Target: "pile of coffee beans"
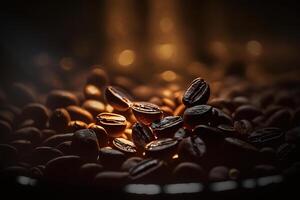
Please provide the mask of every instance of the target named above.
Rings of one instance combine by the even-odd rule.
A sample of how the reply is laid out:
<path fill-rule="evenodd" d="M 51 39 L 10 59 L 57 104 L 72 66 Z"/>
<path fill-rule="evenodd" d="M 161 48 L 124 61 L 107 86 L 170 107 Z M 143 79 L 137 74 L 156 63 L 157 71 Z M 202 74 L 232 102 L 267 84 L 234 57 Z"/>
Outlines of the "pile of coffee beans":
<path fill-rule="evenodd" d="M 158 88 L 155 86 L 135 85 L 129 80 L 110 81 L 108 76 L 100 67 L 90 71 L 82 91 L 53 90 L 38 96 L 28 85 L 21 83 L 13 83 L 5 92 L 1 90 L 0 101 L 0 176 L 25 176 L 45 181 L 101 187 L 114 187 L 129 183 L 152 183 L 205 182 L 231 180 L 240 180 L 244 178 L 282 174 L 295 165 L 299 165 L 300 121 L 300 89 L 285 82 L 260 86 L 252 82 L 233 77 L 229 77 L 212 84 L 202 78 L 195 78 L 186 89 L 169 85 Z"/>

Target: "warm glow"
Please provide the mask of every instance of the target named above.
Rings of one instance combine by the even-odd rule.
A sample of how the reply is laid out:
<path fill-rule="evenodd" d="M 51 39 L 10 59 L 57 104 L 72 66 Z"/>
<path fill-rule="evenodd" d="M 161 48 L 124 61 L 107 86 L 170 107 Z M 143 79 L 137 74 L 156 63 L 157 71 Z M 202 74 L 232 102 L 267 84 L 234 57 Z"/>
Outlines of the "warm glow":
<path fill-rule="evenodd" d="M 72 58 L 68 57 L 65 57 L 61 59 L 59 65 L 60 63 L 60 65 L 62 69 L 67 71 L 71 70 L 74 66 L 74 60 Z"/>
<path fill-rule="evenodd" d="M 119 55 L 118 59 L 118 63 L 122 66 L 128 66 L 134 63 L 134 62 L 136 58 L 135 52 L 131 50 L 127 50 L 129 49 L 122 51 Z"/>
<path fill-rule="evenodd" d="M 172 57 L 174 54 L 175 50 L 175 46 L 172 44 L 160 44 L 162 45 L 157 45 L 155 50 L 156 50 L 157 55 L 160 59 L 164 60 L 168 60 L 168 59 L 172 58 Z"/>
<path fill-rule="evenodd" d="M 173 27 L 174 27 L 174 23 L 173 22 L 170 18 L 166 17 L 165 17 L 161 19 L 160 22 L 160 28 L 163 33 L 167 33 L 171 31 L 172 31 Z"/>
<path fill-rule="evenodd" d="M 177 76 L 175 72 L 170 70 L 168 70 L 164 72 L 161 74 L 161 76 L 163 79 L 164 80 L 170 82 L 175 80 Z"/>
<path fill-rule="evenodd" d="M 171 158 L 173 159 L 177 159 L 179 157 L 178 154 L 176 154 Z"/>
<path fill-rule="evenodd" d="M 250 41 L 246 44 L 246 48 L 249 53 L 254 56 L 257 56 L 261 55 L 263 49 L 262 46 L 258 41 L 253 40 L 251 41 Z"/>

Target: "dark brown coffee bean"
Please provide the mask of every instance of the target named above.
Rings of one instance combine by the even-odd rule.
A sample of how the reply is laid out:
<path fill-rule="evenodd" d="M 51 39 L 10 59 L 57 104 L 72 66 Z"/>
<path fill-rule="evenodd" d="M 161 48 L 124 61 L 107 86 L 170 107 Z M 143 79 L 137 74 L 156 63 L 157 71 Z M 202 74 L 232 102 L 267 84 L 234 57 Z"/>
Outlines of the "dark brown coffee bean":
<path fill-rule="evenodd" d="M 30 119 L 34 120 L 35 124 L 36 125 L 40 128 L 41 128 L 45 127 L 49 117 L 48 110 L 44 105 L 37 103 L 31 103 L 29 104 L 28 104 L 23 108 L 22 113 L 21 115 L 23 119 Z"/>
<path fill-rule="evenodd" d="M 171 138 L 163 138 L 161 139 L 155 140 L 149 143 L 145 146 L 145 153 L 146 157 L 160 158 L 163 159 L 171 159 L 175 154 L 177 149 L 178 143 L 179 142 L 175 139 Z"/>
<path fill-rule="evenodd" d="M 129 171 L 129 179 L 135 182 L 159 182 L 166 178 L 168 173 L 167 168 L 165 162 L 162 161 L 157 159 L 147 159 L 140 162 L 132 168 Z"/>
<path fill-rule="evenodd" d="M 54 111 L 50 117 L 49 122 L 49 127 L 54 130 L 58 132 L 65 132 L 67 130 L 69 122 L 71 121 L 71 118 L 67 110 L 63 108 L 59 108 Z"/>
<path fill-rule="evenodd" d="M 114 138 L 113 143 L 114 147 L 121 151 L 125 153 L 125 154 L 132 155 L 136 154 L 137 151 L 135 145 L 130 141 L 123 138 Z"/>
<path fill-rule="evenodd" d="M 276 150 L 274 148 L 268 147 L 264 147 L 259 150 L 261 159 L 262 161 L 262 163 L 275 163 L 276 159 L 277 159 L 276 156 Z"/>
<path fill-rule="evenodd" d="M 174 138 L 180 141 L 181 140 L 184 138 L 189 137 L 192 133 L 188 130 L 184 128 L 181 128 L 177 130 L 174 135 Z"/>
<path fill-rule="evenodd" d="M 101 113 L 96 117 L 97 121 L 97 124 L 103 127 L 111 137 L 120 137 L 124 131 L 127 125 L 127 122 L 125 117 L 121 115 L 113 113 Z"/>
<path fill-rule="evenodd" d="M 44 129 L 41 131 L 42 135 L 42 140 L 44 140 L 48 138 L 57 134 L 58 133 L 54 130 L 50 129 Z"/>
<path fill-rule="evenodd" d="M 41 146 L 43 147 L 38 147 L 34 149 L 32 156 L 32 161 L 33 165 L 44 165 L 49 161 L 57 157 L 63 156 L 63 153 L 57 149 L 56 149 L 52 147 Z"/>
<path fill-rule="evenodd" d="M 33 149 L 34 148 L 31 142 L 32 141 L 26 140 L 21 139 L 19 140 L 15 140 L 10 143 L 10 144 L 18 150 L 19 154 L 26 154 L 31 153 L 31 152 Z"/>
<path fill-rule="evenodd" d="M 264 114 L 265 118 L 267 119 L 272 116 L 272 115 L 278 111 L 282 110 L 283 109 L 285 108 L 282 106 L 275 105 L 271 105 L 269 106 L 265 109 Z"/>
<path fill-rule="evenodd" d="M 21 139 L 25 139 L 31 141 L 33 145 L 39 144 L 42 140 L 42 134 L 40 130 L 34 127 L 27 127 L 25 128 L 24 128 L 16 130 L 12 136 L 13 141 L 14 140 Z"/>
<path fill-rule="evenodd" d="M 36 125 L 35 121 L 31 119 L 28 119 L 24 121 L 19 124 L 18 125 L 17 129 L 20 129 L 28 127 L 37 127 L 38 129 L 39 125 Z M 42 126 L 41 128 L 43 128 Z"/>
<path fill-rule="evenodd" d="M 61 143 L 66 141 L 70 141 L 72 139 L 73 135 L 73 133 L 67 133 L 65 134 L 59 134 L 52 136 L 48 138 L 44 141 L 43 141 L 42 145 L 44 146 L 55 147 Z"/>
<path fill-rule="evenodd" d="M 278 163 L 281 168 L 285 168 L 288 166 L 289 166 L 297 161 L 299 161 L 299 149 L 296 148 L 298 147 L 293 144 L 284 143 L 278 147 L 276 151 L 276 157 L 278 161 Z"/>
<path fill-rule="evenodd" d="M 233 126 L 226 124 L 221 124 L 216 127 L 222 132 L 225 133 L 229 136 L 231 135 L 232 136 L 237 136 L 237 133 Z"/>
<path fill-rule="evenodd" d="M 251 133 L 249 137 L 248 136 L 248 141 L 253 144 L 259 147 L 264 147 L 268 146 L 269 147 L 275 147 L 283 143 L 284 141 L 284 133 L 281 129 L 272 127 L 268 127 L 270 128 L 265 128 L 259 129 Z"/>
<path fill-rule="evenodd" d="M 28 176 L 29 172 L 27 168 L 19 166 L 10 166 L 0 171 L 0 176 L 2 177 L 6 177 L 11 178 L 21 176 Z"/>
<path fill-rule="evenodd" d="M 10 124 L 8 122 L 0 120 L 0 141 L 6 141 L 8 139 L 12 132 L 12 128 Z"/>
<path fill-rule="evenodd" d="M 183 117 L 184 121 L 184 125 L 190 130 L 194 128 L 195 126 L 203 124 L 208 124 L 208 123 L 212 118 L 212 107 L 207 105 L 199 105 L 197 106 L 191 107 L 185 110 Z"/>
<path fill-rule="evenodd" d="M 143 159 L 139 157 L 131 157 L 129 158 L 125 161 L 123 163 L 121 167 L 121 170 L 125 171 L 129 171 L 132 167 L 136 166 L 139 162 L 143 161 Z"/>
<path fill-rule="evenodd" d="M 173 137 L 175 133 L 178 129 L 182 127 L 183 123 L 183 121 L 182 117 L 178 116 L 168 116 L 158 121 L 154 121 L 151 125 L 151 127 L 153 131 L 158 138 L 162 138 Z"/>
<path fill-rule="evenodd" d="M 89 74 L 87 78 L 87 84 L 91 84 L 96 86 L 100 88 L 104 86 L 108 83 L 108 77 L 107 73 L 103 70 L 99 68 L 96 68 L 92 70 Z"/>
<path fill-rule="evenodd" d="M 274 104 L 275 104 L 288 107 L 294 107 L 295 105 L 295 101 L 294 96 L 287 92 L 279 92 L 275 97 Z"/>
<path fill-rule="evenodd" d="M 68 106 L 66 109 L 70 115 L 71 116 L 71 120 L 76 121 L 76 120 L 81 121 L 82 121 L 88 124 L 89 123 L 93 122 L 93 116 L 86 110 L 78 106 L 71 105 L 73 106 Z"/>
<path fill-rule="evenodd" d="M 134 124 L 132 128 L 132 140 L 135 145 L 138 149 L 139 150 L 144 150 L 146 144 L 156 139 L 152 131 L 149 127 L 137 122 L 137 123 Z"/>
<path fill-rule="evenodd" d="M 276 127 L 284 129 L 286 129 L 291 125 L 292 121 L 292 116 L 291 112 L 287 109 L 283 109 L 276 112 L 271 116 L 267 119 L 266 123 L 265 123 L 267 127 Z"/>
<path fill-rule="evenodd" d="M 223 166 L 217 166 L 213 168 L 212 168 L 209 173 L 208 178 L 211 181 L 223 181 L 228 180 L 229 176 L 228 177 L 229 173 L 229 169 L 227 167 Z"/>
<path fill-rule="evenodd" d="M 285 137 L 285 141 L 289 143 L 296 144 L 297 146 L 300 145 L 300 126 L 293 128 L 286 132 Z"/>
<path fill-rule="evenodd" d="M 42 180 L 41 179 L 43 178 L 44 174 L 44 170 L 40 169 L 42 168 L 36 167 L 32 167 L 31 169 L 30 167 L 29 173 L 29 177 L 36 179 Z"/>
<path fill-rule="evenodd" d="M 256 177 L 269 176 L 274 175 L 279 173 L 279 172 L 276 168 L 275 166 L 271 165 L 255 165 L 253 171 L 253 175 Z"/>
<path fill-rule="evenodd" d="M 93 186 L 98 187 L 105 190 L 120 190 L 128 180 L 128 172 L 112 171 L 106 171 L 96 174 L 96 175 L 93 182 Z"/>
<path fill-rule="evenodd" d="M 8 110 L 0 110 L 0 120 L 3 121 L 7 122 L 8 123 L 9 123 L 12 127 L 15 120 L 15 116 L 13 112 Z"/>
<path fill-rule="evenodd" d="M 67 132 L 76 132 L 78 130 L 84 129 L 88 128 L 88 126 L 85 122 L 77 120 L 75 121 L 70 121 L 68 125 Z"/>
<path fill-rule="evenodd" d="M 126 160 L 126 157 L 124 153 L 118 150 L 110 148 L 111 147 L 103 147 L 105 148 L 101 148 L 99 152 L 99 158 L 100 164 L 101 164 L 106 168 L 110 169 L 114 169 L 119 170 L 119 169 L 124 161 Z"/>
<path fill-rule="evenodd" d="M 10 165 L 16 162 L 18 158 L 18 150 L 14 147 L 12 145 L 4 144 L 0 144 L 0 168 Z"/>
<path fill-rule="evenodd" d="M 217 108 L 212 108 L 213 121 L 212 119 L 211 124 L 219 125 L 220 124 L 225 124 L 232 125 L 233 123 L 233 119 L 227 114 L 221 110 Z"/>
<path fill-rule="evenodd" d="M 222 109 L 226 108 L 230 110 L 233 110 L 234 108 L 233 104 L 227 99 L 221 98 L 215 98 L 211 99 L 208 103 L 208 105 L 209 105 L 216 108 Z"/>
<path fill-rule="evenodd" d="M 194 80 L 193 80 L 191 84 L 185 92 L 183 96 L 182 102 L 188 107 L 189 107 L 202 104 L 206 104 L 209 98 L 210 94 L 210 88 L 208 84 L 202 78 L 198 78 Z"/>
<path fill-rule="evenodd" d="M 197 136 L 191 136 L 193 137 L 189 137 L 182 139 L 183 140 L 179 143 L 178 152 L 179 158 L 183 160 L 187 160 L 199 162 L 201 159 L 206 153 L 206 146 L 204 142 Z"/>
<path fill-rule="evenodd" d="M 262 108 L 267 107 L 267 106 L 272 104 L 274 100 L 274 92 L 272 91 L 265 91 L 267 92 L 263 92 L 259 97 L 259 103 Z"/>
<path fill-rule="evenodd" d="M 89 185 L 93 183 L 94 179 L 95 176 L 99 173 L 103 171 L 103 166 L 99 164 L 95 163 L 84 163 L 80 168 L 78 174 L 79 178 L 83 185 L 85 184 L 89 184 Z"/>
<path fill-rule="evenodd" d="M 174 177 L 175 180 L 181 182 L 196 182 L 205 181 L 206 179 L 206 175 L 204 169 L 199 165 L 195 163 L 191 162 L 182 162 L 175 167 L 172 173 Z"/>
<path fill-rule="evenodd" d="M 142 123 L 146 125 L 149 125 L 154 121 L 161 119 L 163 115 L 163 113 L 157 105 L 146 102 L 136 102 L 132 104 L 132 111 L 134 115 L 138 122 Z"/>
<path fill-rule="evenodd" d="M 235 108 L 239 107 L 243 105 L 249 105 L 250 102 L 248 98 L 243 96 L 238 96 L 232 99 L 232 104 L 233 104 Z"/>
<path fill-rule="evenodd" d="M 22 107 L 25 105 L 36 101 L 36 98 L 34 92 L 27 86 L 21 83 L 13 83 L 8 93 L 9 93 L 9 98 L 11 101 L 11 102 L 17 106 Z"/>
<path fill-rule="evenodd" d="M 118 87 L 108 86 L 105 91 L 105 97 L 107 102 L 115 109 L 119 111 L 124 111 L 128 110 L 132 103 L 131 103 L 130 99 L 131 99 L 127 93 Z"/>
<path fill-rule="evenodd" d="M 62 151 L 64 155 L 71 155 L 72 153 L 72 149 L 71 147 L 72 141 L 65 141 L 61 143 L 56 146 L 55 148 L 61 151 L 61 153 Z"/>
<path fill-rule="evenodd" d="M 102 147 L 107 146 L 109 141 L 109 137 L 106 131 L 102 126 L 94 124 L 92 124 L 88 126 L 88 128 L 94 131 L 98 140 L 98 143 L 100 147 Z"/>
<path fill-rule="evenodd" d="M 257 108 L 257 107 L 250 105 L 244 105 L 239 107 L 235 110 L 234 117 L 235 120 L 240 120 L 244 119 L 251 120 L 260 115 L 262 115 L 262 111 Z"/>
<path fill-rule="evenodd" d="M 227 134 L 219 130 L 218 128 L 212 127 L 205 125 L 199 125 L 194 128 L 193 133 L 198 136 L 204 141 L 207 146 L 208 144 L 208 148 L 210 147 L 213 149 L 209 150 L 209 151 L 213 150 L 215 146 L 219 146 L 223 141 Z"/>
<path fill-rule="evenodd" d="M 61 90 L 54 90 L 50 92 L 46 100 L 46 105 L 52 110 L 56 109 L 57 108 L 62 108 L 66 107 L 70 105 L 78 105 L 79 103 L 79 101 L 77 97 L 72 93 L 67 91 Z"/>
<path fill-rule="evenodd" d="M 102 93 L 100 89 L 96 86 L 94 85 L 88 84 L 86 85 L 85 86 L 83 92 L 86 99 L 102 100 L 103 99 L 102 97 Z"/>
<path fill-rule="evenodd" d="M 251 123 L 247 120 L 242 120 L 238 121 L 235 121 L 234 124 L 234 129 L 238 132 L 241 137 L 243 137 L 247 136 L 253 131 L 253 127 Z"/>
<path fill-rule="evenodd" d="M 94 117 L 95 117 L 99 114 L 103 112 L 105 112 L 105 106 L 102 102 L 95 100 L 87 100 L 83 103 L 82 107 L 86 110 L 90 112 L 93 116 Z"/>

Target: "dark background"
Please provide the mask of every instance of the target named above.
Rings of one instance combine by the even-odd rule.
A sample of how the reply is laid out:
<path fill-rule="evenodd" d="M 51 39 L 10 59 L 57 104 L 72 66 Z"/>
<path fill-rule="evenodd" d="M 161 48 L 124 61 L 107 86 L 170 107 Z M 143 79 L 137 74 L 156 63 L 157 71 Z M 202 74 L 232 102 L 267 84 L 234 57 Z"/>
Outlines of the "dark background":
<path fill-rule="evenodd" d="M 17 79 L 33 79 L 42 72 L 33 64 L 32 57 L 42 52 L 48 52 L 53 58 L 52 71 L 56 72 L 58 69 L 57 62 L 61 57 L 74 55 L 74 43 L 83 42 L 89 49 L 89 53 L 85 56 L 77 59 L 81 66 L 85 67 L 97 63 L 101 63 L 103 53 L 107 44 L 107 40 L 104 29 L 105 1 L 82 0 L 78 1 L 16 1 L 12 0 L 1 4 L 1 22 L 0 53 L 1 83 Z M 208 40 L 226 36 L 226 40 L 241 43 L 254 39 L 265 42 L 267 49 L 273 49 L 272 45 L 279 46 L 279 53 L 281 44 L 297 50 L 299 42 L 300 17 L 299 13 L 300 7 L 296 1 L 268 1 L 254 0 L 208 1 L 186 0 L 179 2 L 179 12 L 182 22 L 187 29 L 188 45 L 193 46 L 195 55 L 201 58 L 205 52 L 205 44 Z M 142 41 L 148 38 L 144 25 L 147 24 L 150 10 L 148 5 L 152 1 L 131 0 L 134 4 L 136 14 L 139 18 L 141 25 L 138 29 L 139 40 Z M 265 58 L 266 63 L 279 63 L 284 70 L 298 67 L 297 51 L 291 55 L 271 56 Z M 219 32 L 212 28 L 217 26 L 221 31 Z"/>

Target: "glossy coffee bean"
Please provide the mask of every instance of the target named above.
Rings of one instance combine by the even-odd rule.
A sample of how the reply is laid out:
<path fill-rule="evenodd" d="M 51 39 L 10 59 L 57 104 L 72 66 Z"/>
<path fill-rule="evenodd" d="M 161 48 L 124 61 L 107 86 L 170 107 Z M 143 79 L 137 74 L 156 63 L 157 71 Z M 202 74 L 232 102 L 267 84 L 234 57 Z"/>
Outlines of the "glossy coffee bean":
<path fill-rule="evenodd" d="M 35 124 L 40 128 L 45 127 L 45 126 L 47 122 L 49 117 L 48 110 L 44 105 L 37 103 L 29 103 L 31 104 L 27 104 L 23 109 L 21 115 L 23 119 L 30 119 L 34 120 Z"/>
<path fill-rule="evenodd" d="M 185 110 L 183 117 L 184 121 L 184 125 L 190 130 L 194 128 L 195 126 L 203 124 L 208 124 L 209 120 L 210 122 L 212 118 L 212 107 L 207 105 L 200 105 L 192 107 L 191 107 Z"/>
<path fill-rule="evenodd" d="M 129 158 L 125 161 L 123 163 L 121 167 L 121 170 L 124 171 L 128 171 L 133 167 L 135 166 L 140 162 L 144 160 L 140 157 L 131 157 Z"/>
<path fill-rule="evenodd" d="M 66 133 L 64 134 L 58 134 L 50 137 L 43 141 L 42 145 L 45 146 L 51 147 L 55 147 L 63 142 L 67 141 L 71 141 L 72 138 L 74 133 Z"/>
<path fill-rule="evenodd" d="M 123 116 L 118 114 L 112 113 L 100 113 L 96 118 L 98 126 L 99 125 L 103 127 L 111 137 L 120 137 L 126 128 L 127 124 L 126 118 Z"/>
<path fill-rule="evenodd" d="M 71 121 L 71 117 L 66 109 L 62 108 L 57 108 L 59 109 L 54 110 L 50 117 L 49 122 L 49 127 L 54 130 L 58 132 L 65 132 L 67 128 L 70 121 Z"/>
<path fill-rule="evenodd" d="M 79 101 L 77 97 L 72 93 L 67 91 L 61 90 L 52 90 L 47 97 L 46 102 L 47 107 L 48 107 L 52 110 L 56 109 L 57 108 L 62 108 L 66 107 L 70 105 L 78 105 L 79 103 Z"/>
<path fill-rule="evenodd" d="M 30 141 L 35 145 L 40 143 L 42 139 L 42 134 L 40 130 L 34 127 L 27 127 L 20 129 L 16 130 L 12 136 L 13 141 L 14 140 L 21 139 L 25 139 Z"/>
<path fill-rule="evenodd" d="M 145 102 L 136 102 L 132 104 L 132 111 L 134 115 L 138 122 L 142 123 L 146 125 L 149 125 L 154 121 L 162 119 L 163 113 L 157 105 Z"/>
<path fill-rule="evenodd" d="M 119 150 L 126 154 L 131 155 L 133 155 L 137 153 L 136 147 L 133 142 L 132 142 L 129 140 L 122 138 L 114 138 L 113 142 L 112 142 L 114 147 Z"/>
<path fill-rule="evenodd" d="M 131 99 L 127 93 L 120 88 L 111 86 L 108 86 L 105 90 L 105 97 L 107 102 L 115 109 L 119 111 L 124 111 L 128 110 L 132 103 L 131 103 L 130 99 Z"/>
<path fill-rule="evenodd" d="M 103 166 L 99 164 L 95 163 L 84 163 L 79 169 L 78 176 L 80 180 L 82 185 L 89 184 L 87 185 L 91 185 L 93 182 L 96 175 L 104 170 Z"/>
<path fill-rule="evenodd" d="M 102 100 L 102 93 L 100 89 L 96 86 L 91 84 L 86 84 L 88 85 L 85 85 L 83 92 L 84 93 L 84 97 L 87 99 Z"/>
<path fill-rule="evenodd" d="M 183 121 L 182 117 L 178 116 L 167 116 L 169 117 L 162 118 L 162 119 L 158 121 L 154 121 L 151 125 L 151 128 L 157 137 L 158 138 L 162 138 L 173 137 L 175 133 L 178 129 L 182 127 L 183 123 Z"/>
<path fill-rule="evenodd" d="M 71 121 L 68 123 L 67 132 L 76 132 L 78 130 L 84 129 L 88 128 L 88 126 L 85 122 L 77 120 L 75 121 Z"/>
<path fill-rule="evenodd" d="M 178 151 L 179 158 L 183 160 L 188 160 L 197 162 L 201 161 L 201 157 L 202 159 L 205 155 L 206 153 L 206 146 L 204 142 L 197 136 L 190 136 L 192 137 L 188 137 L 181 140 L 179 144 Z"/>
<path fill-rule="evenodd" d="M 92 122 L 93 120 L 93 116 L 86 110 L 78 106 L 77 106 L 71 105 L 73 106 L 68 106 L 66 109 L 70 115 L 71 116 L 71 120 L 76 121 L 76 120 L 86 122 L 84 123 L 88 123 L 87 124 Z"/>
<path fill-rule="evenodd" d="M 58 157 L 63 156 L 63 153 L 57 149 L 52 147 L 41 146 L 43 147 L 38 147 L 33 150 L 32 157 L 32 161 L 33 165 L 44 165 L 49 161 L 53 159 Z"/>
<path fill-rule="evenodd" d="M 274 147 L 275 147 L 283 143 L 284 141 L 284 133 L 281 129 L 272 127 L 268 127 L 270 128 L 265 128 L 259 129 L 251 133 L 249 137 L 248 136 L 248 141 L 253 144 L 259 147 L 265 146 Z"/>
<path fill-rule="evenodd" d="M 99 114 L 103 112 L 105 112 L 105 106 L 102 102 L 95 100 L 87 100 L 83 103 L 82 108 L 83 108 L 89 112 L 94 116 L 92 117 L 96 117 Z"/>
<path fill-rule="evenodd" d="M 175 167 L 172 173 L 173 176 L 176 181 L 183 182 L 198 182 L 205 181 L 206 179 L 206 175 L 204 169 L 199 165 L 195 163 L 191 162 L 182 162 Z"/>
<path fill-rule="evenodd" d="M 105 148 L 101 148 L 99 152 L 99 159 L 98 159 L 101 165 L 102 164 L 105 168 L 109 169 L 112 169 L 119 170 L 122 164 L 126 159 L 126 157 L 124 153 L 118 150 L 110 148 L 111 147 L 103 147 Z"/>
<path fill-rule="evenodd" d="M 90 129 L 82 129 L 77 131 L 73 134 L 71 146 L 72 153 L 79 156 L 83 159 L 89 161 L 96 161 L 98 157 L 99 146 L 98 141 L 98 140 L 94 131 Z"/>
<path fill-rule="evenodd" d="M 155 140 L 149 143 L 145 146 L 145 156 L 148 157 L 158 158 L 165 159 L 167 160 L 172 158 L 175 154 L 177 150 L 178 142 L 176 139 L 170 138 L 163 138 L 161 139 Z"/>
<path fill-rule="evenodd" d="M 235 121 L 234 124 L 234 129 L 238 132 L 239 136 L 243 137 L 247 137 L 253 130 L 253 126 L 252 126 L 251 122 L 250 122 L 247 120 L 242 120 L 238 121 Z"/>
<path fill-rule="evenodd" d="M 98 142 L 99 146 L 102 147 L 107 146 L 109 141 L 109 137 L 106 131 L 102 126 L 94 124 L 91 124 L 87 127 L 90 129 L 94 131 L 96 135 Z"/>
<path fill-rule="evenodd" d="M 144 150 L 144 149 L 146 145 L 147 144 L 152 141 L 155 140 L 155 137 L 152 131 L 149 127 L 137 122 L 137 123 L 134 124 L 132 128 L 132 140 L 135 145 L 136 146 L 138 150 Z"/>
<path fill-rule="evenodd" d="M 211 123 L 213 124 L 220 125 L 218 124 L 223 124 L 232 125 L 233 123 L 233 119 L 227 114 L 221 110 L 217 108 L 212 108 L 213 121 L 212 119 Z"/>
<path fill-rule="evenodd" d="M 240 120 L 244 119 L 251 120 L 260 115 L 262 115 L 262 111 L 257 108 L 257 107 L 250 105 L 244 105 L 239 107 L 235 110 L 234 117 L 235 120 Z"/>
<path fill-rule="evenodd" d="M 87 84 L 91 84 L 96 86 L 100 88 L 104 86 L 108 83 L 108 76 L 106 72 L 103 69 L 97 68 L 93 69 L 88 75 L 87 80 Z"/>
<path fill-rule="evenodd" d="M 214 182 L 215 181 L 223 181 L 228 180 L 229 176 L 229 169 L 225 166 L 217 166 L 213 168 L 209 171 L 208 178 L 209 180 Z"/>
<path fill-rule="evenodd" d="M 189 107 L 202 104 L 206 104 L 209 98 L 210 94 L 210 88 L 208 84 L 201 78 L 196 78 L 198 79 L 193 80 L 191 84 L 185 92 L 183 96 L 182 101 L 187 107 Z"/>

